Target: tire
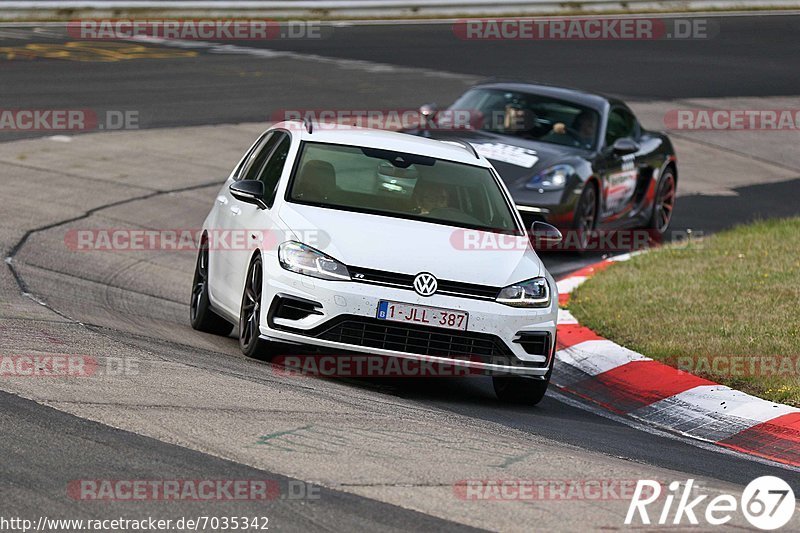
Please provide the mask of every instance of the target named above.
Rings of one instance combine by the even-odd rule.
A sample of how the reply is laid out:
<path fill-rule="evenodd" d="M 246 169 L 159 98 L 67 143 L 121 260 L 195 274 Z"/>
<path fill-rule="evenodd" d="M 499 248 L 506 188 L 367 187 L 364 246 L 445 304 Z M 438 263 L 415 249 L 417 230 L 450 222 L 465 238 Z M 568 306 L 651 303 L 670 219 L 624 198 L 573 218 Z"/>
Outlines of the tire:
<path fill-rule="evenodd" d="M 263 268 L 261 256 L 257 255 L 252 261 L 248 270 L 240 308 L 239 329 L 239 343 L 242 353 L 248 357 L 268 360 L 277 354 L 275 344 L 260 337 L 260 317 L 263 282 Z"/>
<path fill-rule="evenodd" d="M 493 376 L 492 381 L 494 390 L 497 397 L 501 402 L 526 405 L 537 405 L 544 397 L 550 381 L 551 372 L 548 372 L 543 380 L 514 376 Z"/>
<path fill-rule="evenodd" d="M 596 229 L 598 217 L 598 190 L 594 181 L 589 181 L 585 186 L 580 198 L 576 207 L 573 224 L 573 230 L 577 232 L 578 238 L 578 251 L 582 252 L 588 248 L 589 240 L 591 233 Z"/>
<path fill-rule="evenodd" d="M 675 173 L 673 167 L 667 167 L 659 181 L 654 202 L 653 211 L 649 222 L 647 228 L 655 232 L 659 238 L 664 235 L 669 228 L 672 218 L 675 203 L 676 183 Z"/>
<path fill-rule="evenodd" d="M 208 259 L 209 255 L 207 242 L 204 237 L 201 244 L 197 259 L 193 282 L 190 304 L 190 322 L 193 329 L 204 332 L 224 336 L 229 336 L 233 329 L 233 325 L 213 311 L 210 307 L 208 277 Z"/>
<path fill-rule="evenodd" d="M 529 405 L 535 405 L 541 402 L 545 395 L 549 384 L 555 363 L 555 356 L 558 344 L 557 335 L 553 340 L 553 344 L 551 348 L 551 359 L 549 368 L 543 380 L 514 376 L 492 376 L 493 387 L 496 395 L 499 400 L 506 403 Z"/>

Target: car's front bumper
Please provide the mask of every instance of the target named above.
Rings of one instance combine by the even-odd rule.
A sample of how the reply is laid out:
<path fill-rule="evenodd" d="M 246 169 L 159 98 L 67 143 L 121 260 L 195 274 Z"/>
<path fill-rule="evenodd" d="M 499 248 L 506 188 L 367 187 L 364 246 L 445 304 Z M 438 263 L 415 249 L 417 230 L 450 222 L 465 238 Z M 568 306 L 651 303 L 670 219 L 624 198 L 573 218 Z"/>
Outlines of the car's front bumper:
<path fill-rule="evenodd" d="M 265 273 L 260 326 L 262 337 L 270 340 L 314 346 L 344 353 L 358 352 L 460 366 L 495 374 L 510 373 L 544 378 L 552 364 L 556 337 L 557 303 L 555 283 L 548 275 L 553 297 L 550 307 L 541 309 L 520 309 L 486 300 L 436 294 L 430 297 L 422 297 L 412 290 L 352 281 L 331 281 L 313 278 L 287 271 L 280 267 L 274 255 L 265 254 L 264 262 Z M 488 358 L 483 354 L 472 353 L 468 354 L 441 353 L 436 350 L 418 353 L 332 340 L 330 334 L 320 335 L 320 332 L 328 332 L 343 322 L 363 324 L 365 328 L 381 325 L 404 327 L 396 323 L 376 319 L 378 305 L 381 300 L 393 301 L 463 311 L 469 314 L 466 332 L 421 326 L 412 326 L 425 334 L 437 335 L 441 339 L 453 334 L 455 346 L 471 346 L 469 336 L 482 341 L 495 337 L 505 349 L 503 355 L 496 353 Z M 278 297 L 314 303 L 315 313 L 299 319 L 279 318 L 275 312 Z M 529 336 L 546 334 L 548 345 L 541 355 L 529 354 L 519 340 Z"/>

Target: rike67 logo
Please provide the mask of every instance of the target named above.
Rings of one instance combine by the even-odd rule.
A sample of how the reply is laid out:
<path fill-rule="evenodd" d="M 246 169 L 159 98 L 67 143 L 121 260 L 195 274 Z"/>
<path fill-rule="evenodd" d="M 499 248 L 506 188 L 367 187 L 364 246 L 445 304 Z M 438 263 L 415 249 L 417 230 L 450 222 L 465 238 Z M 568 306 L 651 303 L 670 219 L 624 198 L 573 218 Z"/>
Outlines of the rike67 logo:
<path fill-rule="evenodd" d="M 709 525 L 718 526 L 728 523 L 740 511 L 751 525 L 762 530 L 775 530 L 788 524 L 794 514 L 796 503 L 794 492 L 788 483 L 777 477 L 771 476 L 762 476 L 751 481 L 745 488 L 739 500 L 731 494 L 720 494 L 712 497 L 708 494 L 693 494 L 694 480 L 689 478 L 683 485 L 678 481 L 674 481 L 668 485 L 668 492 L 662 496 L 662 487 L 659 482 L 651 480 L 638 480 L 625 520 L 626 526 L 636 522 L 646 525 L 699 525 L 702 518 Z"/>

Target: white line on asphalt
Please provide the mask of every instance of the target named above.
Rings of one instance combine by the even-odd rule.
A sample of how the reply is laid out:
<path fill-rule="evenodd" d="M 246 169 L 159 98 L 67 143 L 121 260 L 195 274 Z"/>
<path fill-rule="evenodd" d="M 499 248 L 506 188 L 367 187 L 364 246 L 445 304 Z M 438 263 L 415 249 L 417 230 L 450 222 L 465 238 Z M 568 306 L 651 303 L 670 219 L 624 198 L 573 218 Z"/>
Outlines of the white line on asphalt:
<path fill-rule="evenodd" d="M 345 69 L 387 73 L 415 73 L 430 77 L 449 79 L 458 79 L 470 84 L 476 83 L 481 77 L 424 68 L 400 66 L 363 60 L 336 58 L 319 55 L 277 50 L 266 48 L 249 47 L 205 41 L 191 41 L 143 36 L 137 36 L 128 40 L 139 42 L 186 49 L 203 49 L 215 54 L 247 55 L 269 59 L 284 58 L 330 64 Z"/>

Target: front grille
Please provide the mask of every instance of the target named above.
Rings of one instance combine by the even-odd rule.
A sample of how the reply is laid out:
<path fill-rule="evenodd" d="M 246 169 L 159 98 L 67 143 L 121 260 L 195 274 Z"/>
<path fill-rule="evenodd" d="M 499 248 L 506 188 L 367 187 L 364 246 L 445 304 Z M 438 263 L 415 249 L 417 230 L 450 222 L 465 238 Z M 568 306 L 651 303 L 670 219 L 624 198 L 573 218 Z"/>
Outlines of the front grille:
<path fill-rule="evenodd" d="M 497 360 L 511 360 L 516 358 L 506 344 L 495 335 L 451 330 L 406 324 L 397 324 L 367 317 L 347 316 L 334 319 L 335 324 L 325 324 L 311 333 L 314 337 L 324 340 L 354 345 L 424 355 L 460 359 L 470 359 L 501 364 Z"/>
<path fill-rule="evenodd" d="M 279 330 L 288 331 L 317 339 L 364 347 L 396 351 L 414 354 L 472 361 L 498 365 L 540 368 L 548 364 L 549 359 L 542 362 L 521 361 L 500 338 L 492 334 L 455 330 L 410 324 L 400 324 L 375 318 L 350 315 L 341 315 L 309 330 L 303 330 L 271 322 L 270 327 Z"/>
<path fill-rule="evenodd" d="M 363 282 L 370 282 L 379 284 L 394 285 L 401 286 L 405 288 L 413 288 L 413 283 L 414 275 L 395 273 L 359 267 L 351 267 L 347 266 L 353 280 Z"/>
<path fill-rule="evenodd" d="M 347 266 L 352 278 L 355 281 L 395 287 L 413 290 L 413 282 L 415 275 L 388 272 L 379 270 Z M 437 279 L 438 285 L 437 294 L 491 300 L 495 299 L 500 289 L 497 287 L 461 282 Z"/>
<path fill-rule="evenodd" d="M 438 288 L 437 293 L 447 294 L 468 295 L 492 300 L 496 298 L 500 290 L 498 287 L 486 286 L 461 282 L 457 282 L 445 280 L 438 280 Z"/>

